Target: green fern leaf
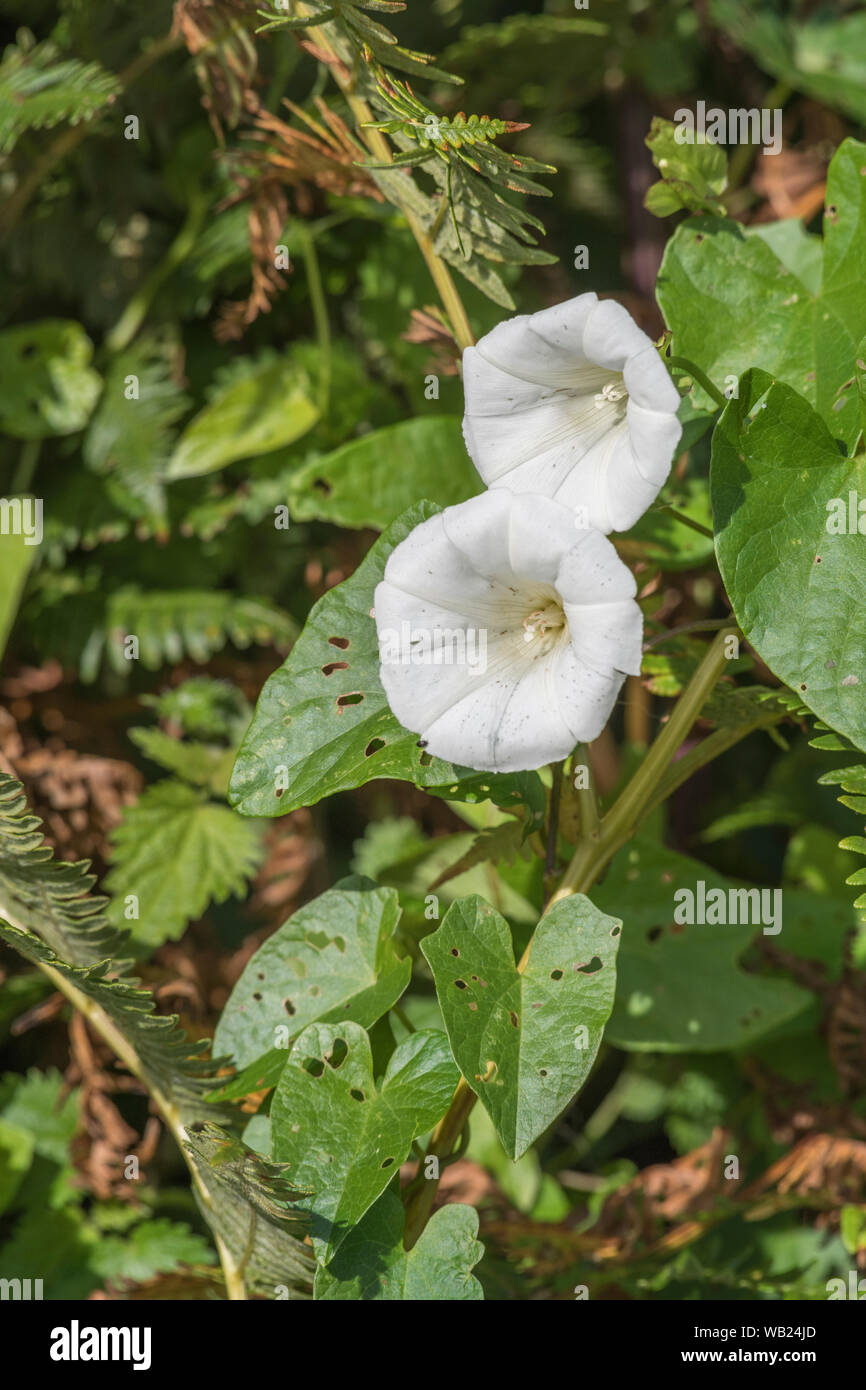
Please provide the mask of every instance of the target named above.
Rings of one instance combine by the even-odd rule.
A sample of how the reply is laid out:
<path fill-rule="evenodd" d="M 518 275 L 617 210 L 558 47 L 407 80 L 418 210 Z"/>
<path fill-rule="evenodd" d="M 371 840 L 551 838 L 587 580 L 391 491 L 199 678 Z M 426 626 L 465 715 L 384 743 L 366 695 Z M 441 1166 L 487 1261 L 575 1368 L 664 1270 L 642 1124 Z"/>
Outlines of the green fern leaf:
<path fill-rule="evenodd" d="M 55 45 L 45 42 L 26 51 L 21 47 L 10 46 L 5 52 L 0 68 L 0 152 L 10 151 L 23 131 L 54 126 L 63 121 L 77 123 L 90 120 L 121 91 L 119 80 L 96 63 L 60 59 Z"/>
<path fill-rule="evenodd" d="M 266 600 L 240 596 L 221 590 L 142 591 L 136 586 L 125 586 L 108 595 L 103 592 L 99 573 L 82 582 L 75 576 L 46 576 L 45 585 L 37 597 L 43 600 L 33 623 L 41 648 L 70 667 L 77 667 L 83 683 L 93 683 L 105 663 L 118 675 L 128 678 L 138 659 L 148 671 L 189 658 L 201 664 L 230 642 L 242 650 L 253 644 L 289 646 L 298 632 L 294 620 Z M 137 638 L 137 647 L 127 640 Z"/>
<path fill-rule="evenodd" d="M 113 930 L 105 915 L 105 900 L 88 894 L 93 881 L 85 863 L 71 864 L 55 860 L 42 835 L 40 821 L 29 813 L 20 783 L 0 772 L 0 941 L 40 967 L 110 1043 L 127 1067 L 146 1085 L 176 1137 L 186 1148 L 199 1204 L 223 1251 L 228 1251 L 234 1279 L 242 1279 L 247 1290 L 274 1295 L 276 1285 L 286 1288 L 286 1297 L 310 1297 L 313 1262 L 298 1238 L 303 1218 L 288 1208 L 297 1195 L 278 1171 L 213 1122 L 232 1123 L 233 1113 L 207 1105 L 205 1098 L 219 1084 L 214 1078 L 215 1064 L 202 1057 L 207 1041 L 189 1042 L 174 1018 L 156 1015 L 153 995 L 128 974 L 127 937 Z"/>

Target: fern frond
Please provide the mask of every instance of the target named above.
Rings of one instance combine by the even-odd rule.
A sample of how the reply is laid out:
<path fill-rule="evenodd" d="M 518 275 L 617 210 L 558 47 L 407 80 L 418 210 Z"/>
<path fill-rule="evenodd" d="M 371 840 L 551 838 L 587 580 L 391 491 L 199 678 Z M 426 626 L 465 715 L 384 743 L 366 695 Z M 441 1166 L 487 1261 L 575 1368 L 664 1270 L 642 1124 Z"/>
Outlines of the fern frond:
<path fill-rule="evenodd" d="M 285 1165 L 272 1164 L 218 1126 L 210 1123 L 197 1127 L 187 1135 L 185 1147 L 199 1171 L 206 1174 L 209 1204 L 198 1199 L 205 1217 L 219 1228 L 220 1236 L 248 1289 L 274 1298 L 284 1289 L 293 1298 L 310 1298 L 315 1263 L 309 1248 L 302 1243 L 310 1222 L 306 1213 L 293 1210 L 290 1205 L 308 1194 L 293 1187 L 285 1175 Z"/>
<path fill-rule="evenodd" d="M 328 24 L 328 34 L 343 61 L 349 65 L 361 63 L 366 49 L 377 61 L 402 71 L 460 85 L 462 79 L 435 66 L 432 55 L 404 48 L 386 25 L 369 17 L 370 12 L 395 13 L 405 9 L 405 4 L 386 0 L 305 0 L 302 14 L 291 16 L 281 13 L 274 7 L 256 11 L 264 22 L 257 32 L 281 29 L 292 31 L 309 29 L 314 44 L 316 29 Z"/>
<path fill-rule="evenodd" d="M 285 613 L 266 600 L 236 595 L 230 592 L 187 589 L 143 592 L 136 586 L 126 586 L 107 596 L 101 591 L 98 575 L 91 592 L 64 582 L 51 593 L 52 576 L 45 579 L 41 593 L 42 603 L 35 626 L 41 647 L 68 666 L 77 667 L 83 683 L 96 681 L 104 661 L 117 675 L 128 676 L 138 659 L 148 671 L 189 658 L 202 665 L 229 642 L 243 650 L 252 644 L 289 646 L 297 634 L 296 623 Z M 137 638 L 137 647 L 127 640 Z"/>
<path fill-rule="evenodd" d="M 370 99 L 386 118 L 367 124 L 390 135 L 399 149 L 394 167 L 426 165 L 439 191 L 428 198 L 413 183 L 411 187 L 422 205 L 409 207 L 433 237 L 435 251 L 503 307 L 514 308 L 507 290 L 495 272 L 479 260 L 515 265 L 552 263 L 557 257 L 536 248 L 536 232 L 544 233 L 542 222 L 501 195 L 505 191 L 548 196 L 550 191 L 527 174 L 555 172 L 551 166 L 501 150 L 494 142 L 501 135 L 526 129 L 527 125 L 484 115 L 445 117 L 424 104 L 409 86 L 376 66 L 376 87 Z M 378 161 L 365 164 L 391 202 L 406 194 L 409 178 L 395 182 L 395 174 Z"/>
<path fill-rule="evenodd" d="M 237 1137 L 215 1126 L 215 1121 L 232 1123 L 233 1111 L 206 1104 L 206 1096 L 218 1087 L 214 1074 L 218 1064 L 203 1057 L 208 1041 L 189 1042 L 174 1017 L 156 1015 L 154 996 L 129 974 L 126 935 L 113 931 L 105 916 L 105 899 L 89 895 L 93 880 L 86 863 L 70 864 L 56 860 L 42 837 L 40 820 L 29 813 L 21 784 L 0 772 L 0 941 L 40 967 L 103 1036 L 128 1068 L 147 1087 L 179 1142 L 186 1148 L 198 1200 L 236 1279 L 243 1279 L 248 1290 L 274 1294 L 275 1285 L 284 1285 L 290 1298 L 310 1296 L 312 1261 L 298 1238 L 304 1218 L 286 1208 L 297 1196 L 280 1172 L 263 1161 Z"/>
<path fill-rule="evenodd" d="M 73 996 L 77 994 L 92 1002 L 112 1021 L 134 1050 L 140 1064 L 138 1070 L 152 1090 L 183 1109 L 190 1122 L 210 1113 L 204 1108 L 203 1097 L 214 1087 L 210 1075 L 210 1063 L 200 1055 L 209 1047 L 207 1041 L 189 1042 L 173 1016 L 156 1015 L 153 994 L 139 987 L 138 980 L 123 973 L 126 962 L 114 962 L 107 958 L 94 964 L 77 966 L 66 962 L 42 940 L 31 932 L 9 924 L 0 918 L 0 941 L 34 964 L 41 966 L 52 976 L 67 983 Z M 10 915 L 3 906 L 3 915 Z"/>
<path fill-rule="evenodd" d="M 787 689 L 775 693 L 780 702 L 784 703 L 791 717 L 811 722 L 815 735 L 809 739 L 809 745 L 821 751 L 851 754 L 862 760 L 827 772 L 817 779 L 818 785 L 841 787 L 837 799 L 840 804 L 862 816 L 866 813 L 866 757 L 848 739 L 814 716 L 810 708 L 803 704 L 797 692 Z M 853 834 L 837 842 L 840 849 L 866 857 L 866 836 Z M 845 878 L 846 885 L 859 888 L 866 885 L 866 866 Z M 861 921 L 866 922 L 866 891 L 856 897 L 853 904 L 861 913 Z"/>
<path fill-rule="evenodd" d="M 122 90 L 118 79 L 95 62 L 83 62 L 76 59 L 60 59 L 57 47 L 49 42 L 26 49 L 20 45 L 7 47 L 0 65 L 0 152 L 8 153 L 25 130 L 52 127 L 65 120 L 74 124 L 90 120 Z"/>

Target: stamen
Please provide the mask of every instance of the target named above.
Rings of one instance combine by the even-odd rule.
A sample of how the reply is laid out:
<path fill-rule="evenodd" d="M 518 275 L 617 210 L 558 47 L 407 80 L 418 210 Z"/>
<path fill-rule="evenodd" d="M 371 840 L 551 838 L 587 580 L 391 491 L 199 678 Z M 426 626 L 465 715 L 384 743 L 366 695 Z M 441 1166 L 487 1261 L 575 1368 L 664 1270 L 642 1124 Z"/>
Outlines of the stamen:
<path fill-rule="evenodd" d="M 604 385 L 603 390 L 594 395 L 595 409 L 601 409 L 608 404 L 615 404 L 627 396 L 628 392 L 623 381 L 614 379 Z"/>
<path fill-rule="evenodd" d="M 523 641 L 529 643 L 537 636 L 545 637 L 548 633 L 565 627 L 565 618 L 562 609 L 555 605 L 551 605 L 544 609 L 533 610 L 522 622 L 524 630 Z"/>

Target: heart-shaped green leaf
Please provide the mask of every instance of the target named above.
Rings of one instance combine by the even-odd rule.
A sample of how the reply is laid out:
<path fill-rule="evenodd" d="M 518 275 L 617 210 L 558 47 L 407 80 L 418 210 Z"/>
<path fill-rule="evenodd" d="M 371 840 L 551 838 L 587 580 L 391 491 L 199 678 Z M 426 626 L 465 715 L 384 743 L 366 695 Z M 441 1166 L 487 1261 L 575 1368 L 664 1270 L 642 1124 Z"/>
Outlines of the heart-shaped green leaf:
<path fill-rule="evenodd" d="M 820 417 L 797 392 L 756 370 L 742 378 L 739 398 L 728 403 L 714 435 L 711 471 L 711 492 L 719 567 L 741 629 L 771 670 L 791 687 L 819 717 L 862 749 L 866 749 L 866 551 L 860 525 L 866 533 L 866 510 L 859 512 L 859 499 L 866 499 L 866 457 L 844 458 Z"/>
<path fill-rule="evenodd" d="M 442 415 L 410 419 L 376 430 L 348 442 L 325 457 L 311 460 L 297 471 L 290 480 L 289 501 L 293 518 L 330 520 L 346 526 L 384 528 L 421 497 L 427 497 L 444 507 L 469 499 L 484 487 L 466 452 L 459 418 Z"/>
<path fill-rule="evenodd" d="M 751 367 L 758 367 L 787 382 L 815 407 L 835 436 L 851 447 L 861 431 L 857 390 L 841 388 L 853 377 L 858 345 L 866 333 L 866 145 L 849 139 L 840 146 L 829 169 L 823 240 L 805 234 L 798 222 L 781 222 L 746 230 L 738 223 L 714 216 L 684 221 L 668 243 L 657 284 L 658 300 L 673 335 L 672 351 L 693 360 L 723 390 Z"/>
<path fill-rule="evenodd" d="M 477 1240 L 478 1214 L 472 1207 L 461 1203 L 449 1205 L 434 1213 L 410 1252 L 403 1248 L 404 1209 L 398 1195 L 386 1190 L 345 1240 L 327 1268 L 319 1267 L 315 1282 L 315 1300 L 392 1301 L 458 1301 L 483 1300 L 483 1289 L 471 1272 L 485 1249 Z"/>
<path fill-rule="evenodd" d="M 314 1021 L 349 1021 L 368 1028 L 391 1007 L 405 990 L 411 974 L 411 961 L 396 957 L 393 938 L 401 914 L 397 892 L 358 877 L 349 877 L 298 910 L 254 953 L 236 984 L 219 1021 L 214 1042 L 215 1055 L 231 1055 L 239 1067 L 246 1067 L 276 1047 L 278 1071 L 286 1061 L 288 1048 L 279 1049 L 275 1030 L 288 1028 L 286 1042 Z"/>
<path fill-rule="evenodd" d="M 639 836 L 615 858 L 602 885 L 593 892 L 600 907 L 622 912 L 628 924 L 619 953 L 617 999 L 607 1030 L 609 1040 L 622 1047 L 643 1051 L 719 1051 L 746 1045 L 802 1011 L 811 996 L 790 981 L 771 979 L 743 970 L 738 960 L 762 928 L 749 922 L 683 924 L 675 920 L 676 892 L 687 889 L 697 897 L 701 880 L 706 894 L 717 888 L 726 894 L 739 886 L 703 864 Z M 784 918 L 795 910 L 785 891 L 782 935 L 770 937 L 785 948 Z M 771 912 L 775 900 L 767 900 Z"/>
<path fill-rule="evenodd" d="M 557 903 L 536 928 L 526 969 L 521 975 L 515 965 L 510 931 L 504 918 L 479 897 L 467 897 L 452 905 L 438 930 L 422 942 L 422 949 L 432 969 L 452 1051 L 465 1079 L 488 1111 L 507 1152 L 517 1159 L 577 1094 L 592 1067 L 615 996 L 615 961 L 622 923 L 598 911 L 587 898 L 577 895 Z"/>
<path fill-rule="evenodd" d="M 355 1023 L 311 1025 L 296 1039 L 275 1092 L 271 1109 L 272 1159 L 290 1165 L 287 1175 L 297 1187 L 311 1189 L 312 1237 L 317 1256 L 326 1262 L 393 1178 L 408 1155 L 413 1138 L 428 1131 L 442 1118 L 459 1076 L 442 1031 L 418 1031 L 404 1040 L 392 1055 L 378 1091 L 374 1081 L 370 1042 L 366 1032 Z"/>

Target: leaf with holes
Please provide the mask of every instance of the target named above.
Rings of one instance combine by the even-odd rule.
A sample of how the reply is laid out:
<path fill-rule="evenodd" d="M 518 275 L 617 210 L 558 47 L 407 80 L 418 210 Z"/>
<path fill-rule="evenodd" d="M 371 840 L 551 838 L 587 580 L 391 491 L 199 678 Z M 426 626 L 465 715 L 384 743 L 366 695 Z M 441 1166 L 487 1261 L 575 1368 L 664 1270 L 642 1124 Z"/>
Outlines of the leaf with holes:
<path fill-rule="evenodd" d="M 244 815 L 273 816 L 314 804 L 325 797 L 379 778 L 398 778 L 462 801 L 493 800 L 505 809 L 528 805 L 535 824 L 544 808 L 544 792 L 537 774 L 484 774 L 433 758 L 418 747 L 418 735 L 402 728 L 390 711 L 379 677 L 379 646 L 372 614 L 373 595 L 391 551 L 411 530 L 438 510 L 433 504 L 421 501 L 390 526 L 351 577 L 327 593 L 311 610 L 305 627 L 283 666 L 272 674 L 261 693 L 252 724 L 240 748 L 231 781 L 228 799 Z"/>
<path fill-rule="evenodd" d="M 246 1067 L 275 1048 L 280 1071 L 288 1056 L 288 1041 L 314 1021 L 350 1022 L 369 1028 L 400 998 L 410 979 L 411 961 L 397 958 L 393 939 L 401 914 L 397 892 L 359 877 L 348 877 L 294 913 L 250 958 L 226 1005 L 217 1028 L 214 1043 L 215 1055 L 231 1055 L 239 1067 Z M 283 1049 L 275 1045 L 277 1028 L 289 1028 Z"/>
<path fill-rule="evenodd" d="M 640 836 L 615 857 L 603 884 L 593 891 L 599 908 L 620 911 L 628 924 L 619 954 L 617 1000 L 607 1031 L 610 1042 L 637 1051 L 717 1051 L 744 1046 L 801 1012 L 812 996 L 793 984 L 747 972 L 737 962 L 761 928 L 728 922 L 685 925 L 675 920 L 674 913 L 686 916 L 689 900 L 675 895 L 686 889 L 694 894 L 695 917 L 699 915 L 699 905 L 713 889 L 722 889 L 729 904 L 728 892 L 738 886 L 703 864 L 668 849 Z M 775 900 L 766 900 L 771 913 Z"/>
<path fill-rule="evenodd" d="M 795 691 L 817 716 L 866 751 L 866 559 L 863 536 L 866 524 L 859 499 L 866 496 L 866 457 L 843 458 L 821 418 L 799 394 L 756 370 L 742 378 L 739 397 L 725 408 L 714 437 L 711 470 L 711 492 L 719 567 L 742 632 L 772 671 Z"/>
<path fill-rule="evenodd" d="M 690 358 L 721 388 L 753 366 L 775 375 L 803 394 L 818 411 L 833 434 L 851 448 L 860 431 L 858 394 L 852 382 L 858 345 L 866 333 L 866 145 L 850 139 L 843 142 L 830 165 L 823 239 L 807 235 L 798 222 L 786 221 L 744 229 L 739 223 L 713 216 L 684 221 L 668 243 L 657 284 L 658 301 L 673 335 L 672 352 Z M 696 387 L 695 397 L 704 405 L 710 400 Z"/>
<path fill-rule="evenodd" d="M 24 439 L 40 439 L 47 436 L 71 434 L 85 428 L 101 391 L 101 377 L 91 366 L 93 344 L 78 322 L 56 319 L 45 320 L 5 329 L 0 335 L 0 431 Z"/>
<path fill-rule="evenodd" d="M 355 1023 L 310 1025 L 295 1041 L 274 1095 L 271 1110 L 272 1160 L 290 1165 L 286 1174 L 296 1186 L 313 1190 L 307 1204 L 312 1214 L 311 1233 L 317 1256 L 326 1262 L 398 1172 L 415 1137 L 430 1130 L 446 1111 L 459 1076 L 442 1031 L 419 1031 L 406 1038 L 392 1054 L 378 1091 L 374 1081 L 371 1047 L 367 1033 Z"/>
<path fill-rule="evenodd" d="M 488 1111 L 507 1152 L 518 1159 L 576 1095 L 591 1069 L 614 1001 L 617 951 L 621 922 L 598 911 L 588 899 L 578 894 L 556 904 L 537 926 L 526 970 L 520 975 L 515 964 L 510 930 L 504 918 L 479 897 L 465 897 L 450 908 L 438 930 L 422 942 L 422 949 L 430 965 L 452 1049 L 463 1076 Z"/>
<path fill-rule="evenodd" d="M 292 476 L 289 487 L 289 507 L 294 518 L 329 520 L 346 526 L 384 528 L 421 497 L 427 497 L 444 507 L 464 501 L 480 492 L 484 486 L 467 454 L 459 418 L 447 416 L 415 418 L 384 427 L 349 442 L 323 458 L 313 459 Z"/>
<path fill-rule="evenodd" d="M 316 1301 L 483 1301 L 483 1289 L 471 1272 L 485 1251 L 478 1241 L 478 1212 L 461 1202 L 446 1206 L 434 1213 L 410 1252 L 403 1248 L 404 1209 L 398 1195 L 386 1190 L 354 1230 L 350 1232 L 327 1268 L 318 1267 L 315 1284 Z"/>

